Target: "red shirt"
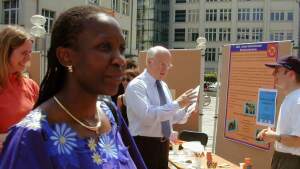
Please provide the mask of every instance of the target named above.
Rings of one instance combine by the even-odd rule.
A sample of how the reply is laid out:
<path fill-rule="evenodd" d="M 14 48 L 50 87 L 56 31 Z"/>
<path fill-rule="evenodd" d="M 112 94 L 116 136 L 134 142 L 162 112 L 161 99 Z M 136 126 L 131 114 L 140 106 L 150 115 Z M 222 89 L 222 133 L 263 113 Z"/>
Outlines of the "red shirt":
<path fill-rule="evenodd" d="M 0 89 L 0 133 L 6 133 L 10 127 L 14 125 L 20 121 L 24 116 L 28 114 L 29 111 L 31 111 L 37 99 L 39 91 L 39 87 L 37 83 L 32 80 L 28 78 L 24 77 L 17 78 L 16 75 L 11 75 L 9 78 L 9 83 L 5 87 L 4 89 Z"/>

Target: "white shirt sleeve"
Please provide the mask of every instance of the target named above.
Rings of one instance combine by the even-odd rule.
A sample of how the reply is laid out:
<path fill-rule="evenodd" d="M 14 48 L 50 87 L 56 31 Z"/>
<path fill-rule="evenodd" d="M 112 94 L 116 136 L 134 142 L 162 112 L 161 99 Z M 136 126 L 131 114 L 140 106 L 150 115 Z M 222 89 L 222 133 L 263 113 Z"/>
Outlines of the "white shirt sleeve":
<path fill-rule="evenodd" d="M 185 108 L 181 108 L 183 109 L 178 110 L 174 116 L 173 115 L 173 119 L 172 123 L 175 124 L 175 123 L 179 124 L 183 124 L 187 122 L 189 117 L 190 117 L 191 114 L 187 113 Z"/>
<path fill-rule="evenodd" d="M 131 113 L 131 116 L 135 116 L 135 119 L 137 119 L 141 120 L 140 123 L 149 124 L 153 123 L 153 121 L 164 121 L 169 120 L 173 122 L 177 122 L 185 117 L 185 111 L 179 110 L 180 109 L 179 104 L 175 101 L 173 101 L 161 106 L 151 104 L 151 102 L 148 97 L 146 85 L 142 80 L 137 80 L 135 83 L 128 86 L 125 93 L 126 102 L 127 102 L 128 113 Z"/>
<path fill-rule="evenodd" d="M 292 114 L 291 112 L 291 118 L 290 116 L 291 122 L 292 123 L 290 123 L 292 127 L 291 130 L 292 131 L 291 135 L 300 137 L 300 104 L 299 102 L 297 103 L 293 105 L 292 104 L 291 110 Z"/>

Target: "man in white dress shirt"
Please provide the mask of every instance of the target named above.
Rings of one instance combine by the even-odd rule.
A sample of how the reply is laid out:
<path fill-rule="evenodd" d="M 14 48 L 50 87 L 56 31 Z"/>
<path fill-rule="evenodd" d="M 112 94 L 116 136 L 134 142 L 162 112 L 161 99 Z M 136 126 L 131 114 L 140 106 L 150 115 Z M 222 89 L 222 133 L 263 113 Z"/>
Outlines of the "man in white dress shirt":
<path fill-rule="evenodd" d="M 186 112 L 185 108 L 191 104 L 197 98 L 197 93 L 193 92 L 192 89 L 188 90 L 175 100 L 173 101 L 170 91 L 166 83 L 162 81 L 167 75 L 169 70 L 172 66 L 171 60 L 172 56 L 168 49 L 161 46 L 156 46 L 148 49 L 146 60 L 146 69 L 138 76 L 129 83 L 125 93 L 125 97 L 127 105 L 127 112 L 129 123 L 129 129 L 134 138 L 148 168 L 149 169 L 168 169 L 169 138 L 172 132 L 172 124 L 177 123 L 185 123 L 189 115 Z"/>
<path fill-rule="evenodd" d="M 299 58 L 292 56 L 282 58 L 278 58 L 277 63 L 267 64 L 265 65 L 274 69 L 273 74 L 275 81 L 276 88 L 285 95 L 285 97 L 280 107 L 279 116 L 278 116 L 276 132 L 269 128 L 261 131 L 258 136 L 261 140 L 262 139 L 267 142 L 275 142 L 275 150 L 272 161 L 272 169 L 300 169 L 300 62 Z"/>

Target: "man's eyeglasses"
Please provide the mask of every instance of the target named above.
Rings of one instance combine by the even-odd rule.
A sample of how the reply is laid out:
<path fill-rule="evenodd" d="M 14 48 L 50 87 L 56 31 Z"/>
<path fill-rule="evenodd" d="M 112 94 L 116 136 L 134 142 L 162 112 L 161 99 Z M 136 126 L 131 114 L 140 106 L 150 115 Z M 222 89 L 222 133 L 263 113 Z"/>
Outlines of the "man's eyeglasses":
<path fill-rule="evenodd" d="M 167 69 L 171 69 L 173 66 L 173 64 L 160 63 L 160 66 L 166 68 Z"/>

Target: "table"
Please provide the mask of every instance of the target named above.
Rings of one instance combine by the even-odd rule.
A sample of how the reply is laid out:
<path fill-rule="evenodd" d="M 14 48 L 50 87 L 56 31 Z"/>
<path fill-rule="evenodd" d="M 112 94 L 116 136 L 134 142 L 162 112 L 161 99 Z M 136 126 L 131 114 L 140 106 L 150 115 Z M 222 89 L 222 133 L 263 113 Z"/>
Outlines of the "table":
<path fill-rule="evenodd" d="M 197 157 L 194 155 L 190 154 L 186 154 L 186 153 L 182 151 L 177 151 L 179 152 L 175 153 L 172 151 L 170 151 L 169 158 L 169 169 L 207 169 L 206 161 L 206 157 L 205 156 L 200 158 L 201 157 Z M 215 154 L 212 154 L 213 161 L 216 161 L 217 163 L 217 169 L 240 169 L 240 167 L 233 163 Z M 200 164 L 200 163 L 202 163 L 201 167 Z"/>

